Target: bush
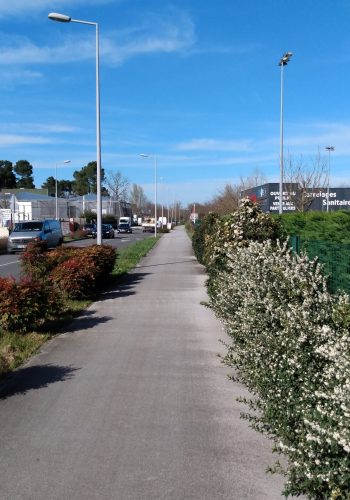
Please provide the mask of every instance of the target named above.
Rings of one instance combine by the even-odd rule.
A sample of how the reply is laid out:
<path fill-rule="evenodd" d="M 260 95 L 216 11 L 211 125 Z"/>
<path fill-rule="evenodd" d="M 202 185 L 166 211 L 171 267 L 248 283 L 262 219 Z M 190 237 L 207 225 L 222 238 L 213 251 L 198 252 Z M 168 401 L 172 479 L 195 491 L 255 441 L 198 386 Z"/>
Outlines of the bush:
<path fill-rule="evenodd" d="M 99 283 L 105 282 L 108 277 L 113 270 L 116 258 L 116 252 L 111 246 L 104 246 L 95 245 L 81 249 L 68 249 L 67 253 L 59 250 L 51 257 L 51 261 L 56 264 L 53 268 L 50 274 L 50 279 L 55 285 L 59 287 L 67 298 L 84 298 L 91 294 Z"/>
<path fill-rule="evenodd" d="M 64 297 L 70 299 L 80 299 L 88 296 L 94 288 L 95 284 L 95 274 L 91 265 L 92 263 L 90 259 L 86 257 L 81 256 L 79 257 L 72 257 L 62 262 L 54 268 L 50 275 L 50 281 L 59 288 Z"/>
<path fill-rule="evenodd" d="M 31 277 L 27 277 L 17 282 L 11 278 L 0 278 L 0 327 L 6 331 L 15 331 L 23 333 L 33 330 L 43 324 L 46 319 L 58 314 L 61 309 L 62 305 L 59 294 L 56 288 L 48 285 L 48 283 Z"/>
<path fill-rule="evenodd" d="M 207 254 L 207 247 L 210 240 L 215 233 L 215 230 L 220 217 L 215 213 L 211 213 L 207 215 L 194 226 L 194 230 L 192 238 L 192 244 L 195 255 L 197 259 L 201 264 L 205 265 L 208 263 Z"/>
<path fill-rule="evenodd" d="M 47 273 L 48 270 L 47 247 L 45 243 L 41 241 L 35 241 L 30 243 L 29 243 L 20 258 L 22 270 L 28 275 L 34 278 L 38 279 L 44 277 Z"/>
<path fill-rule="evenodd" d="M 198 254 L 207 267 L 209 278 L 207 282 L 210 305 L 223 323 L 231 339 L 225 362 L 236 369 L 237 375 L 251 391 L 253 398 L 241 400 L 249 405 L 249 413 L 244 415 L 255 429 L 268 435 L 275 442 L 274 451 L 287 455 L 287 463 L 284 468 L 277 462 L 271 470 L 283 472 L 287 478 L 284 494 L 305 494 L 310 498 L 347 499 L 350 489 L 350 336 L 350 304 L 347 294 L 331 296 L 328 290 L 322 267 L 316 260 L 311 260 L 304 254 L 295 256 L 284 241 L 284 232 L 278 219 L 262 213 L 256 205 L 244 200 L 239 210 L 213 222 L 210 231 L 202 231 L 197 240 Z"/>
<path fill-rule="evenodd" d="M 105 281 L 113 270 L 117 256 L 116 250 L 113 247 L 105 245 L 92 245 L 84 249 L 85 255 L 90 259 L 92 267 L 96 277 L 96 283 L 100 283 L 101 281 Z"/>
<path fill-rule="evenodd" d="M 226 268 L 215 276 L 211 284 L 210 304 L 225 325 L 225 329 L 232 339 L 226 360 L 238 369 L 238 375 L 254 395 L 254 399 L 246 401 L 254 412 L 247 415 L 253 427 L 276 440 L 275 450 L 288 456 L 288 463 L 284 472 L 287 478 L 284 494 L 307 494 L 311 498 L 329 498 L 337 493 L 343 499 L 350 490 L 350 400 L 349 396 L 350 372 L 349 299 L 346 295 L 333 297 L 328 293 L 321 266 L 305 256 L 294 256 L 284 243 L 273 245 L 271 241 L 255 243 L 229 250 L 226 255 Z"/>

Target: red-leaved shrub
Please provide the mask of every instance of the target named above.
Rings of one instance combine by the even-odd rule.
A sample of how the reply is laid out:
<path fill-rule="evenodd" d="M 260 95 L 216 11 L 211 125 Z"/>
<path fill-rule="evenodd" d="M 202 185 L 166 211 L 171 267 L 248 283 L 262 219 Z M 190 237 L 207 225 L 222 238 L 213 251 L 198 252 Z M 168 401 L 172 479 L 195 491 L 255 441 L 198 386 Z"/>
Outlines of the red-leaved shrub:
<path fill-rule="evenodd" d="M 62 306 L 62 302 L 59 294 L 55 286 L 48 286 L 47 282 L 33 278 L 29 276 L 17 282 L 12 278 L 0 278 L 0 327 L 7 331 L 15 331 L 19 333 L 24 333 L 28 331 L 33 330 L 44 323 L 47 319 L 58 315 Z"/>

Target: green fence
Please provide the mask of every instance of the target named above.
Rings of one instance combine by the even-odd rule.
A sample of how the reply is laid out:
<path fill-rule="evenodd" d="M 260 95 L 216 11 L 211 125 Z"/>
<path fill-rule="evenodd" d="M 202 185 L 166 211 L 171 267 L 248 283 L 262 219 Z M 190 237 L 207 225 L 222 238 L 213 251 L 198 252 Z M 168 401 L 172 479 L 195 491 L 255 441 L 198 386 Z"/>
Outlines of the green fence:
<path fill-rule="evenodd" d="M 340 243 L 334 243 L 327 241 L 322 241 L 308 240 L 298 236 L 294 236 L 289 239 L 294 251 L 298 253 L 305 250 L 310 259 L 311 258 L 318 257 L 320 263 L 324 264 L 324 272 L 328 277 L 328 284 L 330 292 L 333 293 L 341 289 L 350 294 L 350 244 Z"/>

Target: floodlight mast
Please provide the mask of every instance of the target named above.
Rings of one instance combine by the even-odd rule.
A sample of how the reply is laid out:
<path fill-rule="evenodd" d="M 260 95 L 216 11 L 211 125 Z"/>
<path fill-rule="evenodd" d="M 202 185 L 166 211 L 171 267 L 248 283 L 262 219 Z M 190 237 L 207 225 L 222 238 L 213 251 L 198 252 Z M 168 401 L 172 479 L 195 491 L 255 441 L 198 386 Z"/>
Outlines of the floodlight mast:
<path fill-rule="evenodd" d="M 283 69 L 288 63 L 293 54 L 292 52 L 286 52 L 281 58 L 279 62 L 279 66 L 281 67 L 281 72 L 280 95 L 280 171 L 279 194 L 279 214 L 283 214 L 283 184 L 284 170 L 283 147 L 284 138 L 283 121 Z"/>

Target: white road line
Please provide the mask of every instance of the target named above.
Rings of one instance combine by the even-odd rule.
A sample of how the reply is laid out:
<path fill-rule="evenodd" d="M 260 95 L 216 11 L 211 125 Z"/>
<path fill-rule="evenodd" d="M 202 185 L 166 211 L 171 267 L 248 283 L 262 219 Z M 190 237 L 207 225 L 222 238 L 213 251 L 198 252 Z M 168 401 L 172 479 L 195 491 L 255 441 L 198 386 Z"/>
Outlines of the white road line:
<path fill-rule="evenodd" d="M 19 260 L 17 260 L 15 261 L 3 264 L 0 264 L 0 267 L 2 267 L 18 263 L 19 262 L 21 261 Z"/>

